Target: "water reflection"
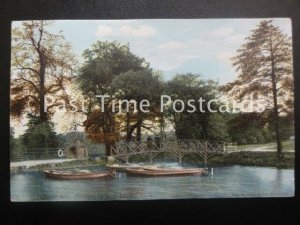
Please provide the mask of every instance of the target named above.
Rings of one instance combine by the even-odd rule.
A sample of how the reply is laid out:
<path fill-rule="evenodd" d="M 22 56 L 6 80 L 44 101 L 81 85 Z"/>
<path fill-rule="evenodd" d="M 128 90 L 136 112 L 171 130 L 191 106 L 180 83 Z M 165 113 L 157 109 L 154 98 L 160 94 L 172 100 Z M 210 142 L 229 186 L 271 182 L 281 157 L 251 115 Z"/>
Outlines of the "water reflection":
<path fill-rule="evenodd" d="M 65 181 L 46 179 L 42 172 L 32 172 L 12 173 L 11 178 L 11 197 L 12 201 L 65 201 L 110 200 L 126 200 L 161 199 L 200 198 L 251 197 L 290 197 L 294 195 L 294 170 L 259 167 L 233 166 L 214 168 L 214 176 L 196 176 L 174 177 L 154 177 L 150 178 L 136 177 L 127 177 L 126 173 L 119 173 L 116 179 L 100 180 L 89 180 Z M 94 170 L 102 170 L 105 168 L 93 167 Z"/>

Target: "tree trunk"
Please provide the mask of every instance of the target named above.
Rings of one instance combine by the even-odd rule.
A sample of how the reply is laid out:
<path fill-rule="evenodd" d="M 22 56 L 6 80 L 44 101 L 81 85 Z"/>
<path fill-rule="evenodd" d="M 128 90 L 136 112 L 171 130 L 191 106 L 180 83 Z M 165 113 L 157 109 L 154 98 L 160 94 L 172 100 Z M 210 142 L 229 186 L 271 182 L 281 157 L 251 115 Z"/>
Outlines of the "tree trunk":
<path fill-rule="evenodd" d="M 139 122 L 139 125 L 137 127 L 137 141 L 140 142 L 141 142 L 141 125 Z"/>
<path fill-rule="evenodd" d="M 133 124 L 135 125 L 129 126 L 128 127 L 128 128 L 126 136 L 126 141 L 129 142 L 132 140 L 132 135 L 136 128 L 137 130 L 139 126 L 142 126 L 138 124 L 141 124 L 138 120 L 137 123 Z"/>
<path fill-rule="evenodd" d="M 130 125 L 130 115 L 128 111 L 126 114 L 126 141 L 129 142 L 131 141 L 132 137 L 132 133 Z"/>
<path fill-rule="evenodd" d="M 137 123 L 137 129 L 136 127 L 137 131 L 136 135 L 137 133 L 137 138 L 136 138 L 138 142 L 141 142 L 141 138 L 142 140 L 141 135 L 142 137 L 141 130 L 142 123 L 143 121 L 142 116 L 139 112 L 139 117 Z"/>
<path fill-rule="evenodd" d="M 282 145 L 280 137 L 280 133 L 279 118 L 278 105 L 277 101 L 277 97 L 276 82 L 275 84 L 275 89 L 273 86 L 273 94 L 274 110 L 274 123 L 276 136 L 277 150 L 278 156 L 279 158 L 282 152 Z"/>
<path fill-rule="evenodd" d="M 132 127 L 128 129 L 126 136 L 126 141 L 129 142 L 132 140 L 132 134 L 134 130 L 133 128 L 132 130 Z"/>
<path fill-rule="evenodd" d="M 105 143 L 106 152 L 106 156 L 111 156 L 111 144 L 108 142 Z"/>
<path fill-rule="evenodd" d="M 274 105 L 274 123 L 276 136 L 277 150 L 278 156 L 280 156 L 282 152 L 282 145 L 280 137 L 280 134 L 279 119 L 278 106 L 277 101 L 277 97 L 273 97 Z M 273 95 L 275 96 L 277 95 L 277 91 L 274 91 L 273 89 Z"/>
<path fill-rule="evenodd" d="M 47 121 L 47 111 L 45 111 L 45 76 L 45 72 L 46 64 L 43 53 L 41 52 L 39 53 L 40 61 L 40 66 L 39 73 L 40 81 L 39 85 L 40 91 L 39 97 L 40 99 L 39 110 L 40 118 L 43 122 Z"/>
<path fill-rule="evenodd" d="M 273 110 L 274 116 L 274 123 L 276 136 L 277 152 L 278 157 L 279 159 L 282 152 L 282 145 L 280 137 L 279 115 L 278 107 L 277 94 L 277 87 L 275 69 L 275 65 L 273 51 L 273 46 L 272 39 L 270 36 L 270 43 L 271 61 L 271 72 L 272 86 L 273 102 L 274 106 Z"/>

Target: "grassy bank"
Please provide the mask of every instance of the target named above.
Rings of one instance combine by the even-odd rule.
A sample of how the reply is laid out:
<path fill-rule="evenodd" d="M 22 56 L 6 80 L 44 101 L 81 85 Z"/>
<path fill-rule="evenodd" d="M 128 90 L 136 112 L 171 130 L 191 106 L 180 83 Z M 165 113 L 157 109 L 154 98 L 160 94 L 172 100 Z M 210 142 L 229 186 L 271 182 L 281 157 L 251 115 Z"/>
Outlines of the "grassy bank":
<path fill-rule="evenodd" d="M 245 151 L 241 152 L 234 152 L 223 156 L 219 155 L 213 156 L 213 157 L 209 159 L 208 164 L 213 166 L 224 165 L 236 165 L 259 166 L 263 166 L 283 168 L 294 168 L 294 152 L 284 152 L 279 160 L 276 152 L 266 152 Z"/>
<path fill-rule="evenodd" d="M 281 159 L 278 159 L 276 149 L 276 143 L 256 144 L 242 145 L 238 146 L 239 152 L 233 152 L 229 154 L 223 155 L 225 156 L 220 155 L 216 155 L 209 159 L 208 163 L 211 165 L 236 165 L 259 166 L 266 166 L 282 168 L 294 168 L 294 160 L 295 156 L 294 153 L 295 149 L 295 145 L 294 140 L 288 140 L 282 142 L 283 151 Z"/>
<path fill-rule="evenodd" d="M 64 162 L 60 163 L 48 164 L 44 164 L 28 167 L 30 168 L 19 167 L 11 168 L 11 172 L 15 172 L 25 170 L 40 170 L 51 169 L 56 168 L 54 169 L 65 168 L 73 168 L 91 166 L 102 166 L 106 165 L 106 160 L 102 159 L 81 159 L 83 160 L 79 160 Z"/>
<path fill-rule="evenodd" d="M 290 168 L 294 168 L 294 152 L 284 152 L 279 160 L 275 151 L 240 151 L 238 152 L 234 152 L 222 155 L 216 155 L 209 158 L 207 165 L 210 166 L 221 166 L 234 165 L 257 166 L 267 167 Z M 203 166 L 203 159 L 198 156 L 199 155 L 191 154 L 185 156 L 182 161 L 184 163 L 198 164 Z M 164 154 L 159 154 L 153 161 L 153 163 L 173 162 L 177 162 L 178 159 L 169 154 L 170 155 Z M 132 157 L 130 160 L 131 163 L 146 162 L 150 163 L 148 157 L 144 156 L 142 157 Z"/>
<path fill-rule="evenodd" d="M 272 143 L 259 144 L 255 144 L 239 145 L 238 148 L 241 151 L 276 151 L 276 143 L 272 142 Z M 295 149 L 295 144 L 294 140 L 288 140 L 282 142 L 282 147 L 283 151 L 294 151 Z"/>

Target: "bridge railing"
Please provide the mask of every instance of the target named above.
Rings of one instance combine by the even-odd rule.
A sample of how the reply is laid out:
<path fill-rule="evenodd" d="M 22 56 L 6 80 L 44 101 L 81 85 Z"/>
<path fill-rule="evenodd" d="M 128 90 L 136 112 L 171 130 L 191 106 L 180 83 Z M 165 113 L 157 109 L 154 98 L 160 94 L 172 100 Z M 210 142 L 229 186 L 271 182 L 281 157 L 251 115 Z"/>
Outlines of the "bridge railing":
<path fill-rule="evenodd" d="M 129 142 L 124 142 L 118 143 L 112 147 L 112 151 L 113 155 L 135 154 L 139 153 L 156 152 L 208 152 L 215 153 L 222 152 L 233 151 L 237 149 L 237 145 L 233 143 L 229 143 L 220 141 L 209 141 L 197 140 L 181 139 L 179 140 L 155 141 L 147 141 L 139 142 L 135 141 Z"/>

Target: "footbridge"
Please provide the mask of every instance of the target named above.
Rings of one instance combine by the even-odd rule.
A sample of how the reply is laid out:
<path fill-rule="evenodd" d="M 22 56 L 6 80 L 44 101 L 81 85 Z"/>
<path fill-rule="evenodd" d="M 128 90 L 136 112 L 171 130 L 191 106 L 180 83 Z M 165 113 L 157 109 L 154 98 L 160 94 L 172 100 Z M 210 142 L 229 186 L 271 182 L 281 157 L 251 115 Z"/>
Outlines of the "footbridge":
<path fill-rule="evenodd" d="M 111 147 L 112 152 L 112 156 L 125 162 L 129 164 L 130 157 L 137 155 L 147 155 L 151 164 L 153 160 L 157 155 L 163 153 L 169 153 L 176 157 L 181 164 L 183 157 L 189 154 L 195 154 L 201 157 L 206 165 L 209 158 L 217 154 L 226 154 L 237 150 L 237 144 L 235 143 L 201 140 L 167 140 L 156 142 L 157 141 L 134 142 L 127 142 L 119 143 Z"/>

